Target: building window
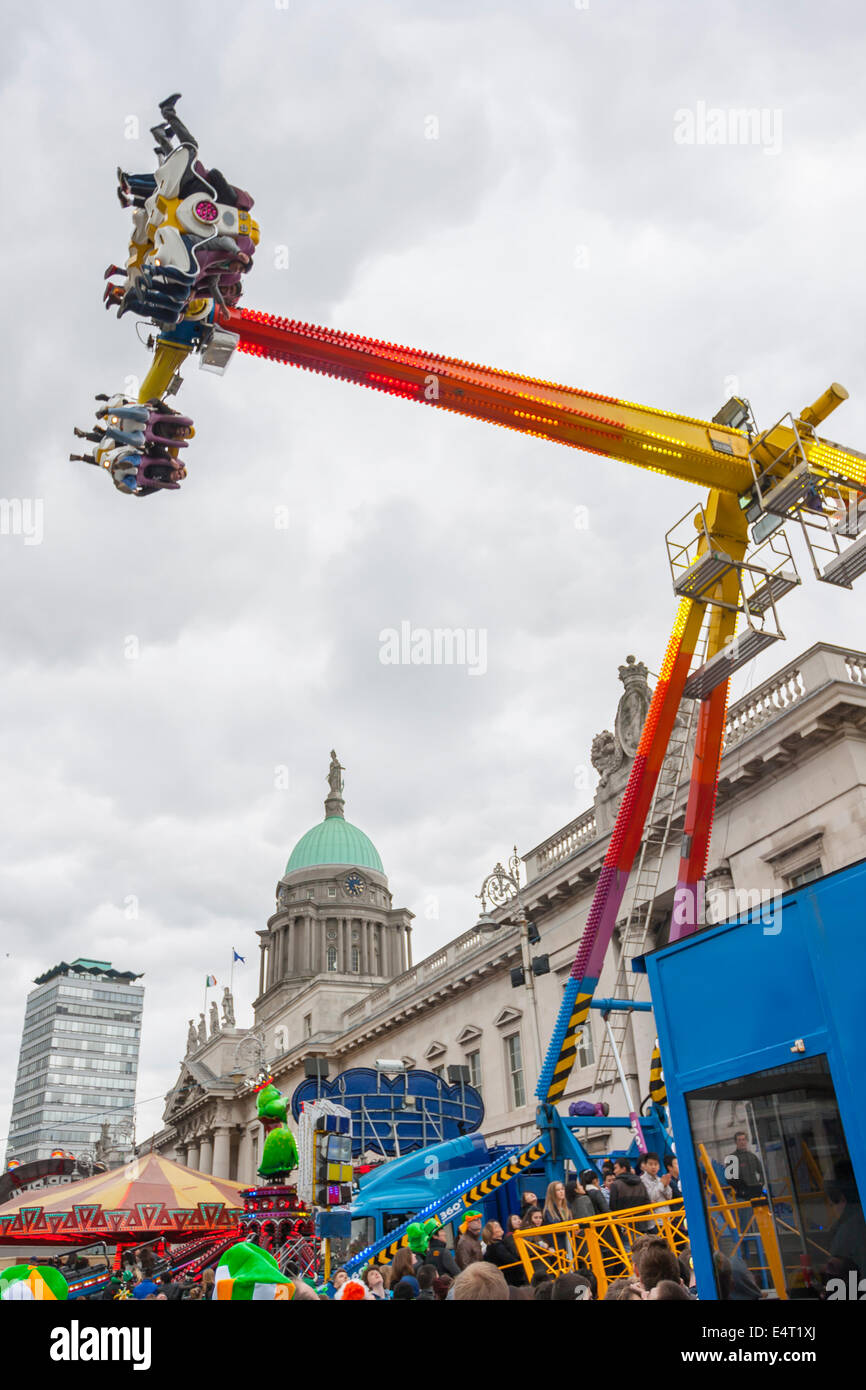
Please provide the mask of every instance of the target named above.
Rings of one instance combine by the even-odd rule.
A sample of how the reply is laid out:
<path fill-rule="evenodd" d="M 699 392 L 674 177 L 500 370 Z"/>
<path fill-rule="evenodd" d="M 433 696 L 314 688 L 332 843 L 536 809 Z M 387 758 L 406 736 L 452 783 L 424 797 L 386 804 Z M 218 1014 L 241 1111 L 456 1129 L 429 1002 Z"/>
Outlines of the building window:
<path fill-rule="evenodd" d="M 330 885 L 328 888 L 328 897 L 335 898 L 337 893 L 336 885 Z"/>
<path fill-rule="evenodd" d="M 308 889 L 306 893 L 307 900 L 312 900 L 314 897 L 314 889 Z"/>
<path fill-rule="evenodd" d="M 476 1089 L 480 1091 L 482 1083 L 480 1052 L 476 1050 L 467 1054 L 466 1061 L 470 1074 L 470 1084 Z"/>
<path fill-rule="evenodd" d="M 507 1068 L 510 1080 L 510 1095 L 513 1108 L 521 1108 L 525 1103 L 525 1093 L 521 1045 L 519 1032 L 508 1036 L 504 1039 Z"/>
<path fill-rule="evenodd" d="M 329 946 L 327 949 L 327 972 L 337 972 L 337 950 L 335 946 Z"/>
<path fill-rule="evenodd" d="M 819 859 L 810 862 L 787 877 L 788 888 L 795 888 L 814 881 L 822 876 L 823 872 L 821 861 Z"/>
<path fill-rule="evenodd" d="M 577 1050 L 577 1063 L 578 1067 L 584 1067 L 594 1064 L 595 1058 L 593 1040 L 591 1031 L 588 1025 L 582 1031 Z"/>
<path fill-rule="evenodd" d="M 304 1015 L 303 1022 L 303 1034 L 304 1038 L 310 1038 L 312 1035 L 312 1014 Z"/>
<path fill-rule="evenodd" d="M 431 1069 L 434 1075 L 441 1078 L 444 1074 L 444 1065 L 440 1065 L 434 1067 Z"/>
<path fill-rule="evenodd" d="M 360 968 L 360 955 L 359 946 L 353 945 L 351 949 L 351 967 L 352 971 L 357 973 Z"/>

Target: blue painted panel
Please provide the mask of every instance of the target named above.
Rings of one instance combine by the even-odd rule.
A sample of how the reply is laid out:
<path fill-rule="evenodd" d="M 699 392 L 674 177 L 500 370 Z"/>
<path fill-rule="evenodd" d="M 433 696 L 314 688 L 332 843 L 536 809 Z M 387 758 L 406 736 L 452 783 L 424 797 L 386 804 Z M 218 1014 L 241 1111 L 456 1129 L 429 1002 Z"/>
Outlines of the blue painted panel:
<path fill-rule="evenodd" d="M 295 1089 L 290 1103 L 295 1121 L 300 1117 L 302 1102 L 327 1099 L 346 1107 L 352 1114 L 353 1155 L 357 1156 L 368 1150 L 386 1155 L 400 1154 L 476 1132 L 484 1122 L 484 1106 L 480 1093 L 471 1086 L 451 1085 L 430 1071 L 413 1070 L 389 1078 L 372 1068 L 358 1067 L 342 1072 L 331 1081 L 306 1080 Z M 406 1097 L 415 1098 L 415 1107 L 406 1108 Z"/>
<path fill-rule="evenodd" d="M 846 1140 L 862 1197 L 866 1197 L 866 1124 L 864 1120 L 864 1078 L 866 1074 L 866 860 L 784 895 L 780 929 L 745 916 L 662 949 L 646 957 L 687 1210 L 691 1214 L 690 1235 L 701 1297 L 715 1298 L 710 1245 L 704 1223 L 700 1178 L 694 1157 L 686 1103 L 689 1091 L 817 1054 L 827 1055 Z M 791 1050 L 801 1039 L 804 1051 Z"/>
<path fill-rule="evenodd" d="M 760 921 L 712 929 L 647 959 L 654 999 L 658 990 L 665 999 L 675 998 L 675 1020 L 664 1064 L 666 1079 L 672 1070 L 681 1075 L 718 1064 L 721 1058 L 745 1057 L 787 1039 L 795 1039 L 823 1024 L 813 971 L 796 904 L 785 904 L 779 934 L 769 935 Z"/>

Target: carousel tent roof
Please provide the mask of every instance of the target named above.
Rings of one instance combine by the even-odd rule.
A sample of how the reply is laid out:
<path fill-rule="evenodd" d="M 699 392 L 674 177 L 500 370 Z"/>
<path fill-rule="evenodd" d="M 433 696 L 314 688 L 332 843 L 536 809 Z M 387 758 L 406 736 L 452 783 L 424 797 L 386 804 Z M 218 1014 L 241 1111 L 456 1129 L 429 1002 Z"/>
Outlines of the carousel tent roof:
<path fill-rule="evenodd" d="M 143 1238 L 160 1235 L 180 1239 L 232 1228 L 243 1206 L 241 1185 L 189 1169 L 153 1152 L 134 1159 L 122 1166 L 72 1184 L 58 1185 L 22 1193 L 0 1207 L 0 1243 L 72 1242 L 85 1237 L 90 1241 L 133 1236 Z"/>

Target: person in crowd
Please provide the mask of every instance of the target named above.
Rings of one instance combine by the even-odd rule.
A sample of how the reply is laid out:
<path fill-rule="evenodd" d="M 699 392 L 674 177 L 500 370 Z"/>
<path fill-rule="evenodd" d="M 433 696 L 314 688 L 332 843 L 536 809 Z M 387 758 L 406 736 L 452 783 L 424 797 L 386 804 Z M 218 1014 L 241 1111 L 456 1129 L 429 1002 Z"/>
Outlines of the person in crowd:
<path fill-rule="evenodd" d="M 464 1268 L 455 1280 L 449 1294 L 455 1301 L 507 1301 L 509 1297 L 508 1285 L 501 1271 L 494 1266 L 481 1260 L 473 1263 Z"/>
<path fill-rule="evenodd" d="M 156 1294 L 157 1290 L 157 1284 L 151 1280 L 142 1278 L 133 1286 L 133 1298 L 137 1300 L 145 1300 Z"/>
<path fill-rule="evenodd" d="M 729 1301 L 731 1297 L 733 1278 L 730 1258 L 721 1251 L 715 1251 L 713 1257 L 713 1265 L 718 1297 L 719 1301 Z"/>
<path fill-rule="evenodd" d="M 513 1267 L 509 1269 L 504 1269 L 506 1280 L 511 1287 L 522 1287 L 526 1285 L 527 1279 L 522 1263 L 518 1245 L 514 1238 L 514 1231 L 520 1228 L 521 1222 L 520 1217 L 516 1214 L 511 1214 L 507 1219 L 503 1240 L 509 1252 L 513 1257 Z"/>
<path fill-rule="evenodd" d="M 626 1159 L 618 1157 L 614 1161 L 614 1179 L 610 1186 L 610 1194 L 609 1211 L 613 1213 L 644 1205 L 648 1202 L 646 1189 L 640 1177 L 631 1167 Z"/>
<path fill-rule="evenodd" d="M 483 1261 L 483 1252 L 480 1236 L 482 1228 L 482 1217 L 478 1211 L 468 1211 L 460 1225 L 460 1234 L 455 1253 L 456 1262 L 460 1272 L 466 1269 L 470 1264 Z"/>
<path fill-rule="evenodd" d="M 554 1247 L 550 1240 L 544 1237 L 532 1236 L 532 1247 L 539 1253 L 532 1259 L 533 1275 L 544 1273 L 545 1277 L 552 1277 L 547 1272 L 544 1259 L 554 1254 Z M 529 1208 L 527 1215 L 521 1223 L 521 1229 L 532 1231 L 544 1224 L 543 1212 L 536 1206 Z"/>
<path fill-rule="evenodd" d="M 538 1206 L 538 1199 L 536 1194 L 530 1190 L 526 1190 L 522 1193 L 521 1200 L 521 1208 L 520 1210 L 521 1220 L 524 1219 L 530 1209 L 534 1207 Z"/>
<path fill-rule="evenodd" d="M 526 1284 L 522 1286 L 509 1285 L 509 1301 L 534 1301 L 534 1295 L 530 1286 Z"/>
<path fill-rule="evenodd" d="M 603 1193 L 609 1209 L 610 1197 L 610 1192 L 613 1185 L 616 1180 L 616 1175 L 613 1169 L 604 1174 L 602 1182 Z"/>
<path fill-rule="evenodd" d="M 553 1277 L 547 1276 L 534 1285 L 533 1297 L 534 1301 L 551 1301 L 553 1292 L 554 1282 Z"/>
<path fill-rule="evenodd" d="M 684 1300 L 691 1301 L 689 1294 L 680 1281 L 660 1280 L 653 1288 L 647 1297 L 651 1300 L 666 1301 Z"/>
<path fill-rule="evenodd" d="M 340 1284 L 334 1295 L 334 1301 L 372 1301 L 373 1296 L 363 1281 L 348 1277 Z"/>
<path fill-rule="evenodd" d="M 543 1224 L 553 1224 L 572 1220 L 572 1215 L 566 1196 L 565 1184 L 561 1182 L 554 1182 L 549 1184 L 545 1196 L 543 1215 Z M 551 1240 L 557 1250 L 563 1254 L 568 1255 L 570 1248 L 569 1238 L 565 1233 L 552 1235 Z"/>
<path fill-rule="evenodd" d="M 440 1229 L 431 1236 L 425 1256 L 425 1262 L 434 1265 L 438 1274 L 445 1274 L 454 1279 L 460 1271 L 453 1253 L 449 1248 L 443 1233 Z"/>
<path fill-rule="evenodd" d="M 724 1158 L 724 1166 L 725 1178 L 733 1189 L 738 1200 L 748 1200 L 761 1196 L 763 1192 L 764 1178 L 762 1167 L 757 1157 L 749 1147 L 748 1137 L 745 1131 L 738 1131 L 734 1136 L 735 1150 Z"/>
<path fill-rule="evenodd" d="M 607 1190 L 600 1187 L 598 1174 L 591 1168 L 580 1172 L 580 1183 L 593 1208 L 593 1214 L 600 1215 L 608 1214 L 608 1200 Z"/>
<path fill-rule="evenodd" d="M 416 1276 L 419 1290 L 418 1301 L 435 1301 L 435 1295 L 433 1287 L 437 1274 L 434 1265 L 423 1263 L 417 1267 Z"/>
<path fill-rule="evenodd" d="M 859 1278 L 866 1277 L 866 1223 L 852 1164 L 848 1159 L 838 1162 L 834 1179 L 826 1185 L 826 1195 L 833 1208 L 834 1222 L 828 1234 L 828 1249 L 830 1257 L 834 1259 L 847 1260 L 856 1270 Z"/>
<path fill-rule="evenodd" d="M 215 1272 L 213 1268 L 209 1268 L 204 1270 L 201 1277 L 202 1295 L 205 1300 L 211 1300 L 214 1288 Z"/>
<path fill-rule="evenodd" d="M 437 1301 L 445 1301 L 454 1281 L 452 1276 L 448 1274 L 440 1274 L 434 1279 L 433 1286 L 433 1291 Z"/>
<path fill-rule="evenodd" d="M 202 1290 L 201 1285 L 193 1285 L 186 1296 L 186 1301 L 202 1301 Z"/>
<path fill-rule="evenodd" d="M 396 1286 L 405 1276 L 414 1276 L 417 1259 L 414 1253 L 407 1247 L 401 1247 L 397 1252 L 391 1265 L 390 1286 L 392 1293 L 396 1291 Z"/>
<path fill-rule="evenodd" d="M 348 1281 L 349 1275 L 345 1268 L 339 1266 L 334 1272 L 331 1280 L 335 1295 L 341 1287 Z"/>
<path fill-rule="evenodd" d="M 400 1279 L 392 1291 L 392 1299 L 399 1301 L 417 1301 L 420 1292 L 417 1279 L 412 1275 L 406 1275 Z"/>
<path fill-rule="evenodd" d="M 609 1285 L 602 1301 L 643 1301 L 641 1292 L 636 1280 L 628 1276 L 612 1281 Z"/>
<path fill-rule="evenodd" d="M 382 1301 L 390 1299 L 390 1293 L 386 1285 L 382 1266 L 372 1264 L 365 1270 L 364 1281 L 374 1299 Z"/>
<path fill-rule="evenodd" d="M 484 1260 L 502 1270 L 507 1283 L 514 1286 L 520 1286 L 526 1283 L 526 1277 L 513 1239 L 508 1240 L 501 1225 L 494 1220 L 486 1224 L 481 1234 L 481 1239 L 485 1248 Z"/>
<path fill-rule="evenodd" d="M 671 1175 L 667 1168 L 662 1174 L 660 1160 L 658 1154 L 650 1151 L 644 1154 L 641 1161 L 641 1179 L 647 1192 L 647 1200 L 654 1203 L 666 1201 L 671 1195 L 670 1189 Z M 662 1210 L 670 1210 L 666 1207 Z"/>
<path fill-rule="evenodd" d="M 680 1283 L 680 1270 L 676 1256 L 664 1240 L 660 1238 L 650 1237 L 641 1240 L 633 1249 L 633 1265 L 643 1293 L 648 1295 L 657 1284 L 664 1280 Z"/>
<path fill-rule="evenodd" d="M 666 1154 L 664 1161 L 664 1166 L 666 1171 L 669 1176 L 669 1195 L 673 1198 L 681 1198 L 682 1194 L 679 1171 L 678 1159 L 676 1155 L 672 1154 Z"/>
<path fill-rule="evenodd" d="M 546 1192 L 543 1213 L 543 1224 L 547 1225 L 572 1220 L 571 1212 L 567 1202 L 565 1186 L 562 1182 L 555 1181 L 549 1184 Z"/>
<path fill-rule="evenodd" d="M 592 1287 L 587 1277 L 581 1273 L 570 1272 L 561 1275 L 554 1281 L 551 1297 L 552 1301 L 591 1301 L 593 1297 Z"/>
<path fill-rule="evenodd" d="M 570 1181 L 565 1186 L 565 1196 L 572 1218 L 577 1219 L 593 1216 L 596 1212 L 592 1202 L 581 1183 L 574 1181 Z"/>

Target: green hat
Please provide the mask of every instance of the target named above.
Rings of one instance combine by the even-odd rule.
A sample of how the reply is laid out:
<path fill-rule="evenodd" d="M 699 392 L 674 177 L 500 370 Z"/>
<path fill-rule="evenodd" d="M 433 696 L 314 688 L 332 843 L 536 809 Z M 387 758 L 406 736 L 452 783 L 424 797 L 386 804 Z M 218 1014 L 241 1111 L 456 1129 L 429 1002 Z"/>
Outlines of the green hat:
<path fill-rule="evenodd" d="M 6 1268 L 0 1272 L 0 1301 L 59 1301 L 68 1299 L 68 1283 L 62 1274 L 52 1266 L 19 1265 Z"/>
<path fill-rule="evenodd" d="M 223 1253 L 215 1273 L 213 1300 L 251 1301 L 270 1300 L 288 1301 L 294 1298 L 295 1289 L 293 1280 L 283 1274 L 272 1255 L 251 1242 L 239 1242 Z"/>
<path fill-rule="evenodd" d="M 420 1255 L 426 1254 L 431 1237 L 441 1224 L 435 1217 L 422 1224 L 416 1222 L 410 1224 L 407 1228 L 406 1234 L 408 1247 L 414 1253 Z"/>
<path fill-rule="evenodd" d="M 459 1226 L 459 1230 L 464 1233 L 469 1223 L 476 1220 L 483 1221 L 483 1217 L 481 1212 L 474 1210 L 470 1210 L 465 1215 Z"/>

